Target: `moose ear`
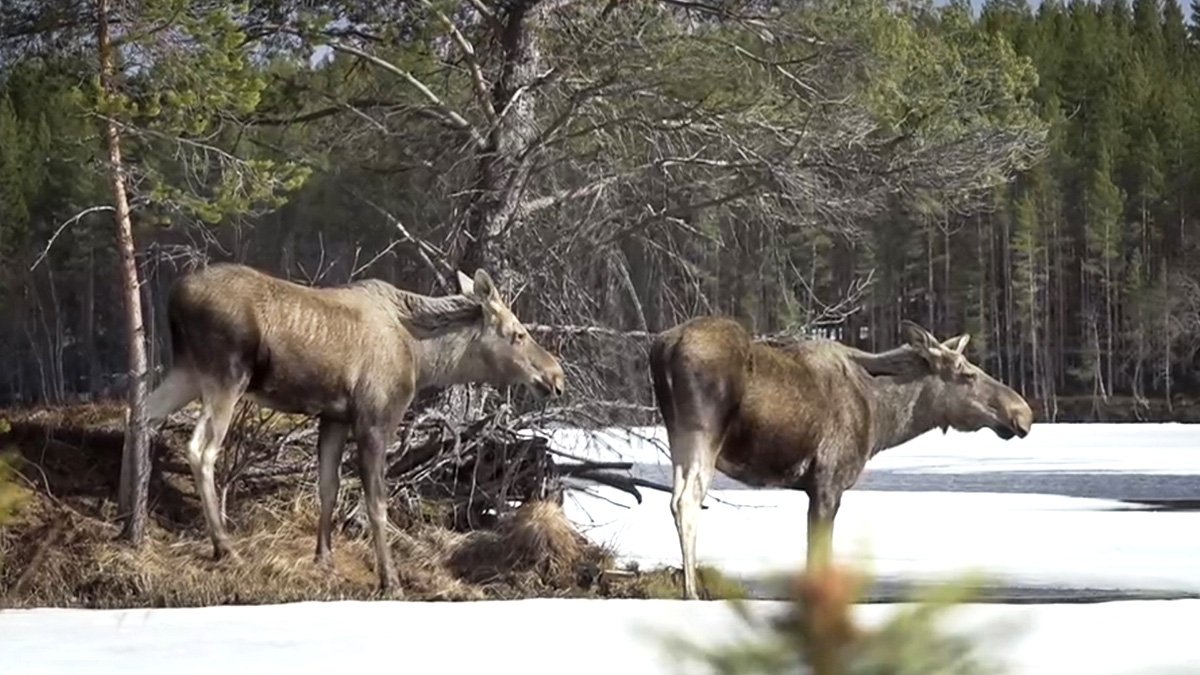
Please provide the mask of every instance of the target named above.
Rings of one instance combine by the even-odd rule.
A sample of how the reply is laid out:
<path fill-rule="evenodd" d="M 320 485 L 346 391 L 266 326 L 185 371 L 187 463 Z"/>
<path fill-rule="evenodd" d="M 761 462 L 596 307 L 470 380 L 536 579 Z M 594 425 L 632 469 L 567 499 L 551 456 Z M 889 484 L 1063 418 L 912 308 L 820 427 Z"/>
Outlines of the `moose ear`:
<path fill-rule="evenodd" d="M 939 346 L 937 340 L 926 330 L 912 321 L 906 320 L 902 320 L 900 325 L 902 334 L 906 342 L 913 347 L 923 351 L 931 351 Z"/>
<path fill-rule="evenodd" d="M 964 334 L 949 339 L 941 343 L 941 346 L 946 349 L 962 355 L 969 341 L 969 334 Z"/>
<path fill-rule="evenodd" d="M 474 281 L 474 288 L 476 296 L 482 300 L 487 299 L 497 301 L 499 300 L 499 294 L 489 274 L 484 269 L 479 269 L 475 272 Z"/>
<path fill-rule="evenodd" d="M 456 272 L 458 282 L 459 282 L 461 295 L 474 295 L 474 283 L 472 279 L 466 275 L 461 270 Z"/>

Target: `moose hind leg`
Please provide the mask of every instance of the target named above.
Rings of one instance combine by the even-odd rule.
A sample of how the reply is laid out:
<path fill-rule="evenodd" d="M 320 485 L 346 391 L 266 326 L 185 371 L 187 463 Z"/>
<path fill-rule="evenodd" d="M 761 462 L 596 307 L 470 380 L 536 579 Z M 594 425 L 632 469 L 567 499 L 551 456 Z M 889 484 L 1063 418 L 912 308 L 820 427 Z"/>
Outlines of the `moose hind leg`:
<path fill-rule="evenodd" d="M 183 368 L 177 367 L 171 370 L 166 377 L 149 395 L 145 404 L 146 410 L 147 422 L 152 424 L 165 418 L 185 405 L 199 397 L 201 393 L 191 373 Z"/>
<path fill-rule="evenodd" d="M 707 437 L 701 433 L 680 434 L 678 445 L 672 444 L 673 465 L 673 478 L 671 508 L 679 538 L 684 578 L 683 599 L 698 599 L 696 548 L 697 530 L 702 501 L 706 495 L 712 480 L 715 464 L 712 456 L 715 450 Z"/>
<path fill-rule="evenodd" d="M 215 465 L 233 415 L 235 405 L 240 395 L 240 388 L 205 392 L 201 421 L 189 446 L 189 459 L 214 549 L 214 559 L 218 560 L 227 556 L 236 560 L 237 556 L 230 545 L 215 487 Z"/>
<path fill-rule="evenodd" d="M 332 520 L 337 501 L 340 479 L 340 465 L 349 430 L 346 424 L 323 418 L 319 422 L 318 438 L 320 511 L 316 552 L 315 556 L 317 564 L 328 565 L 331 561 Z"/>
<path fill-rule="evenodd" d="M 203 465 L 204 449 L 208 445 L 211 434 L 211 407 L 206 401 L 201 407 L 201 411 L 195 427 L 187 446 L 187 459 L 192 472 L 195 489 L 200 499 L 208 531 L 211 537 L 213 530 L 213 525 L 208 516 L 208 511 L 204 504 L 206 499 L 204 489 Z"/>

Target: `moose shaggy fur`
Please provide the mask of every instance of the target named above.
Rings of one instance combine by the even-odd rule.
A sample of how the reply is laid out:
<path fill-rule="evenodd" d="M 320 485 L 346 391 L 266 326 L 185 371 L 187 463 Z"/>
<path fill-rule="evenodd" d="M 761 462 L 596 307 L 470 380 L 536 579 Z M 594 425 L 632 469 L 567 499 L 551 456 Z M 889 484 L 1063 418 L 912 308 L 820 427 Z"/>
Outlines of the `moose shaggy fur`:
<path fill-rule="evenodd" d="M 188 456 L 217 558 L 234 554 L 220 513 L 214 485 L 214 466 L 238 400 L 243 396 L 278 411 L 318 415 L 319 496 L 320 510 L 316 557 L 322 564 L 330 561 L 332 516 L 336 503 L 341 458 L 347 438 L 354 432 L 381 588 L 394 589 L 398 580 L 387 543 L 384 474 L 385 448 L 417 391 L 461 383 L 522 384 L 547 395 L 559 395 L 564 388 L 564 374 L 558 360 L 536 343 L 500 297 L 489 275 L 480 269 L 472 279 L 458 272 L 461 294 L 434 298 L 404 291 L 380 280 L 364 280 L 335 287 L 315 288 L 276 278 L 240 264 L 213 264 L 181 278 L 171 289 L 168 307 L 173 356 L 172 369 L 148 400 L 148 418 L 158 421 L 198 397 L 202 403 L 201 415 L 188 447 Z"/>
<path fill-rule="evenodd" d="M 832 526 L 844 492 L 856 482 L 869 458 L 937 427 L 969 431 L 990 428 L 1004 440 L 1029 433 L 1034 413 L 1021 396 L 968 361 L 963 353 L 969 339 L 966 334 L 939 343 L 928 331 L 908 321 L 902 325 L 907 344 L 882 354 L 868 353 L 830 340 L 808 340 L 781 347 L 754 341 L 740 323 L 725 317 L 698 317 L 658 334 L 650 347 L 650 367 L 656 400 L 667 430 L 673 465 L 672 509 L 680 541 L 684 574 L 684 598 L 697 598 L 695 546 L 698 514 L 715 470 L 750 485 L 799 489 L 808 493 L 808 562 L 823 563 L 831 553 Z"/>

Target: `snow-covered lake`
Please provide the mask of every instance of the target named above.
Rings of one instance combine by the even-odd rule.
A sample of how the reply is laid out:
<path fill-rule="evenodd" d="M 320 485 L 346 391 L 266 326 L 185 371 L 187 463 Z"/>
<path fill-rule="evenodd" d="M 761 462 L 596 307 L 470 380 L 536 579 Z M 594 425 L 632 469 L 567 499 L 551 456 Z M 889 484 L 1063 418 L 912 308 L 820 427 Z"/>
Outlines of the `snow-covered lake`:
<path fill-rule="evenodd" d="M 933 432 L 873 458 L 859 486 L 846 494 L 835 528 L 835 556 L 861 563 L 880 578 L 921 580 L 967 571 L 984 572 L 1001 585 L 1200 593 L 1200 513 L 1187 500 L 1200 500 L 1200 425 L 1158 424 L 1095 425 L 1037 424 L 1027 439 L 1002 442 L 987 431 L 971 434 Z M 110 611 L 14 610 L 0 611 L 0 673 L 100 673 L 327 672 L 366 665 L 408 671 L 559 673 L 671 673 L 674 660 L 655 640 L 661 632 L 681 633 L 694 639 L 721 640 L 737 637 L 741 624 L 724 602 L 528 600 L 474 603 L 304 603 L 271 606 Z M 974 604 L 956 610 L 955 628 L 970 631 L 997 621 L 1019 629 L 998 653 L 1014 673 L 1111 675 L 1200 673 L 1200 599 L 1072 604 Z M 801 492 L 752 490 L 724 480 L 712 493 L 700 521 L 698 552 L 702 562 L 748 577 L 795 569 L 804 558 L 805 497 Z M 666 494 L 646 489 L 642 505 L 617 490 L 602 489 L 568 500 L 568 513 L 592 539 L 614 545 L 623 557 L 647 565 L 679 565 L 678 546 Z M 555 433 L 556 446 L 576 455 L 636 461 L 641 475 L 670 476 L 663 447 L 614 431 L 604 446 L 584 443 L 588 435 L 566 430 Z M 897 605 L 869 604 L 857 607 L 865 623 L 881 621 Z M 756 600 L 755 611 L 774 611 L 777 603 Z M 662 440 L 662 430 L 633 430 Z"/>
<path fill-rule="evenodd" d="M 1172 477 L 1171 492 L 1181 502 L 1180 483 L 1191 500 L 1200 500 L 1200 426 L 1180 424 L 1042 424 L 1023 440 L 1000 441 L 990 430 L 969 434 L 932 432 L 872 458 L 860 486 L 846 493 L 834 527 L 835 557 L 862 563 L 881 578 L 932 579 L 964 571 L 986 572 L 998 582 L 1071 588 L 1200 591 L 1200 535 L 1200 510 L 1155 510 L 1150 504 L 1114 498 L 1064 497 L 1078 485 L 1115 496 L 1135 486 L 1140 496 L 1166 492 L 1160 484 Z M 806 496 L 797 491 L 743 489 L 727 479 L 725 489 L 712 489 L 700 519 L 697 549 L 699 560 L 740 576 L 768 574 L 801 566 L 805 556 Z M 567 513 L 594 540 L 612 544 L 625 558 L 643 565 L 681 564 L 667 493 L 645 489 L 639 506 L 631 496 L 606 488 L 570 499 Z M 669 482 L 669 461 L 661 428 L 605 432 L 599 442 L 574 430 L 558 432 L 555 444 L 574 455 L 639 462 L 639 472 Z M 1052 484 L 1059 494 L 1037 492 L 1036 483 Z M 898 486 L 883 492 L 869 488 L 872 482 Z M 904 491 L 905 480 L 922 488 Z"/>

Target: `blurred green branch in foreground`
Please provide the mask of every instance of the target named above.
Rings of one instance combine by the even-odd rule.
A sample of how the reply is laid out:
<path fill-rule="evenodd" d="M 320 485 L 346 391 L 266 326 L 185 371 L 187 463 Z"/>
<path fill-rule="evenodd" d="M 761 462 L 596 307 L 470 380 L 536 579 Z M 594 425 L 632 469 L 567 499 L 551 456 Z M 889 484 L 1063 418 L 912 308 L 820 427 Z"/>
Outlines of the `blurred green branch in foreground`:
<path fill-rule="evenodd" d="M 1003 666 L 980 652 L 985 640 L 994 656 L 998 642 L 1011 635 L 1006 627 L 992 626 L 986 631 L 968 631 L 954 614 L 956 607 L 972 600 L 982 580 L 969 576 L 915 593 L 910 602 L 888 607 L 887 617 L 868 626 L 855 621 L 855 605 L 866 585 L 867 575 L 845 566 L 822 564 L 806 569 L 787 580 L 788 598 L 784 611 L 763 611 L 740 599 L 729 600 L 748 630 L 733 631 L 737 637 L 702 644 L 677 634 L 666 637 L 666 646 L 677 659 L 678 672 L 735 675 L 797 673 L 819 675 L 989 675 L 1007 672 Z"/>

